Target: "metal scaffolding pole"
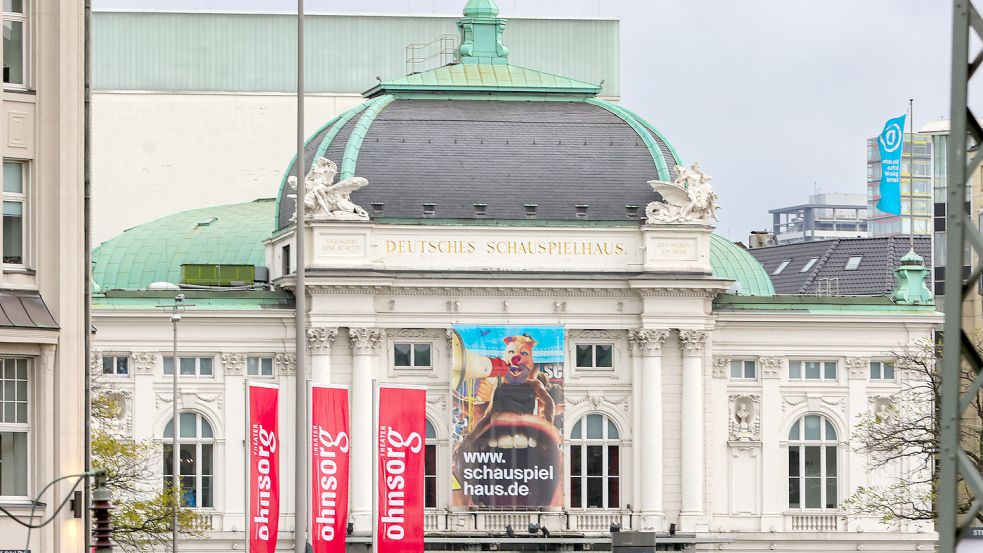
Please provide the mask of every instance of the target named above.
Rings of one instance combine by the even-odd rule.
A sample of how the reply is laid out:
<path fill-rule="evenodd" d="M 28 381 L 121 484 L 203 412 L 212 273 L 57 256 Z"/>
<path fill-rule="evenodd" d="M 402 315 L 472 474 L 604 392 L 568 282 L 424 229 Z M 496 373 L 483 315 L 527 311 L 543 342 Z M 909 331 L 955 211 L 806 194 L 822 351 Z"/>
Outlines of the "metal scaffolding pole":
<path fill-rule="evenodd" d="M 978 144 L 983 143 L 983 131 L 967 103 L 969 81 L 983 62 L 983 52 L 969 61 L 969 35 L 971 31 L 983 39 L 983 21 L 970 0 L 953 0 L 951 100 L 950 133 L 947 148 L 946 269 L 947 283 L 944 304 L 945 313 L 941 397 L 939 412 L 941 429 L 938 483 L 938 530 L 940 535 L 939 552 L 954 553 L 961 531 L 971 523 L 983 504 L 983 478 L 963 449 L 960 430 L 962 414 L 983 383 L 979 375 L 983 361 L 963 327 L 963 298 L 975 289 L 983 270 L 983 237 L 964 208 L 967 182 L 983 158 L 983 148 L 977 149 L 971 159 L 967 160 L 967 135 Z M 958 483 L 961 477 L 975 499 L 967 512 L 960 520 Z M 967 243 L 981 259 L 963 281 L 964 248 Z M 974 370 L 975 377 L 963 394 L 961 372 L 964 362 Z"/>

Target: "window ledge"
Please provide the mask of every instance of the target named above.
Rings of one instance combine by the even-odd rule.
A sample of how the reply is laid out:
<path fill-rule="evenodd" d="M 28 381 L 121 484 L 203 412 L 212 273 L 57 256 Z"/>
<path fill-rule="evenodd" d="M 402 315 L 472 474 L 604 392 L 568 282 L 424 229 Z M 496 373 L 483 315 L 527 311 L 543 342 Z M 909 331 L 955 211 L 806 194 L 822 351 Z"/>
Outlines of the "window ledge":
<path fill-rule="evenodd" d="M 22 266 L 12 266 L 4 265 L 2 268 L 2 272 L 8 274 L 13 274 L 36 275 L 36 270 L 27 268 Z"/>
<path fill-rule="evenodd" d="M 8 93 L 25 94 L 27 95 L 36 96 L 36 91 L 32 89 L 25 87 L 20 87 L 16 85 L 3 84 L 3 92 Z"/>
<path fill-rule="evenodd" d="M 34 502 L 29 499 L 10 499 L 0 499 L 0 506 L 9 511 L 20 512 L 30 514 L 32 508 L 35 509 L 36 515 L 41 515 L 47 510 L 47 504 L 43 502 Z"/>

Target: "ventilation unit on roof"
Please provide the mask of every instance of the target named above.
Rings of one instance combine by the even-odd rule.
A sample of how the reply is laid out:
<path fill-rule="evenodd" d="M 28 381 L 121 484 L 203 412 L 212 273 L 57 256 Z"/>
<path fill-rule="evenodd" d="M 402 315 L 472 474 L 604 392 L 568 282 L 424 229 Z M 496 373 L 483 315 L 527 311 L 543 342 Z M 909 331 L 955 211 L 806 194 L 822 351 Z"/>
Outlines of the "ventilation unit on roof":
<path fill-rule="evenodd" d="M 247 286 L 255 283 L 256 267 L 251 265 L 201 264 L 181 264 L 181 283 L 186 285 L 209 286 Z"/>

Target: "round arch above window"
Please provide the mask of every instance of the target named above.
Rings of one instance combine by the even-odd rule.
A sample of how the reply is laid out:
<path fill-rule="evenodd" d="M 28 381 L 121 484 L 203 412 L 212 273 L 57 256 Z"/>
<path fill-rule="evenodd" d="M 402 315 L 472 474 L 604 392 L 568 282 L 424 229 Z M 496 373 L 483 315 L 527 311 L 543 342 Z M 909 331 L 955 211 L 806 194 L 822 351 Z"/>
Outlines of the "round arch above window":
<path fill-rule="evenodd" d="M 802 416 L 792 424 L 788 437 L 788 450 L 789 508 L 807 510 L 828 510 L 837 509 L 839 505 L 839 440 L 837 430 L 830 418 L 821 414 L 810 413 Z"/>
<path fill-rule="evenodd" d="M 214 432 L 212 426 L 204 416 L 199 413 L 192 411 L 187 411 L 178 413 L 179 421 L 179 433 L 178 438 L 180 442 L 186 439 L 214 439 Z M 163 438 L 173 438 L 173 418 L 167 421 L 163 434 Z"/>
<path fill-rule="evenodd" d="M 620 440 L 621 433 L 613 420 L 605 414 L 597 413 L 589 413 L 578 420 L 571 429 L 570 436 L 570 440 Z"/>
<path fill-rule="evenodd" d="M 621 509 L 620 479 L 621 473 L 621 433 L 615 423 L 608 415 L 594 412 L 582 416 L 572 427 L 568 444 L 570 454 L 569 473 L 569 496 L 570 508 L 577 509 L 586 508 Z"/>
<path fill-rule="evenodd" d="M 179 478 L 182 502 L 186 506 L 194 508 L 214 508 L 214 457 L 215 439 L 212 425 L 202 414 L 194 411 L 186 411 L 178 413 L 178 450 L 180 467 Z M 171 418 L 164 427 L 162 446 L 163 485 L 166 489 L 173 484 L 173 454 L 174 422 Z"/>

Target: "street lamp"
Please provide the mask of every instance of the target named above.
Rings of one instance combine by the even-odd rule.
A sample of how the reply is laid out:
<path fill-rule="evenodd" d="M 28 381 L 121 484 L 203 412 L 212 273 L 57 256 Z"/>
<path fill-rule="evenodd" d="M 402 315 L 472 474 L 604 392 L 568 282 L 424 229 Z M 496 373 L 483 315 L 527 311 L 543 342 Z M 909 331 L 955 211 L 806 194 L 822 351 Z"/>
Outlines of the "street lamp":
<path fill-rule="evenodd" d="M 178 553 L 178 510 L 181 504 L 181 489 L 179 480 L 180 474 L 180 459 L 178 441 L 178 408 L 177 404 L 178 390 L 178 322 L 182 319 L 179 310 L 182 306 L 185 296 L 182 292 L 174 296 L 174 303 L 171 307 L 170 320 L 173 326 L 172 377 L 172 488 L 175 502 L 173 507 L 172 528 L 172 553 Z M 152 290 L 180 290 L 179 286 L 169 282 L 154 282 L 148 288 Z"/>

